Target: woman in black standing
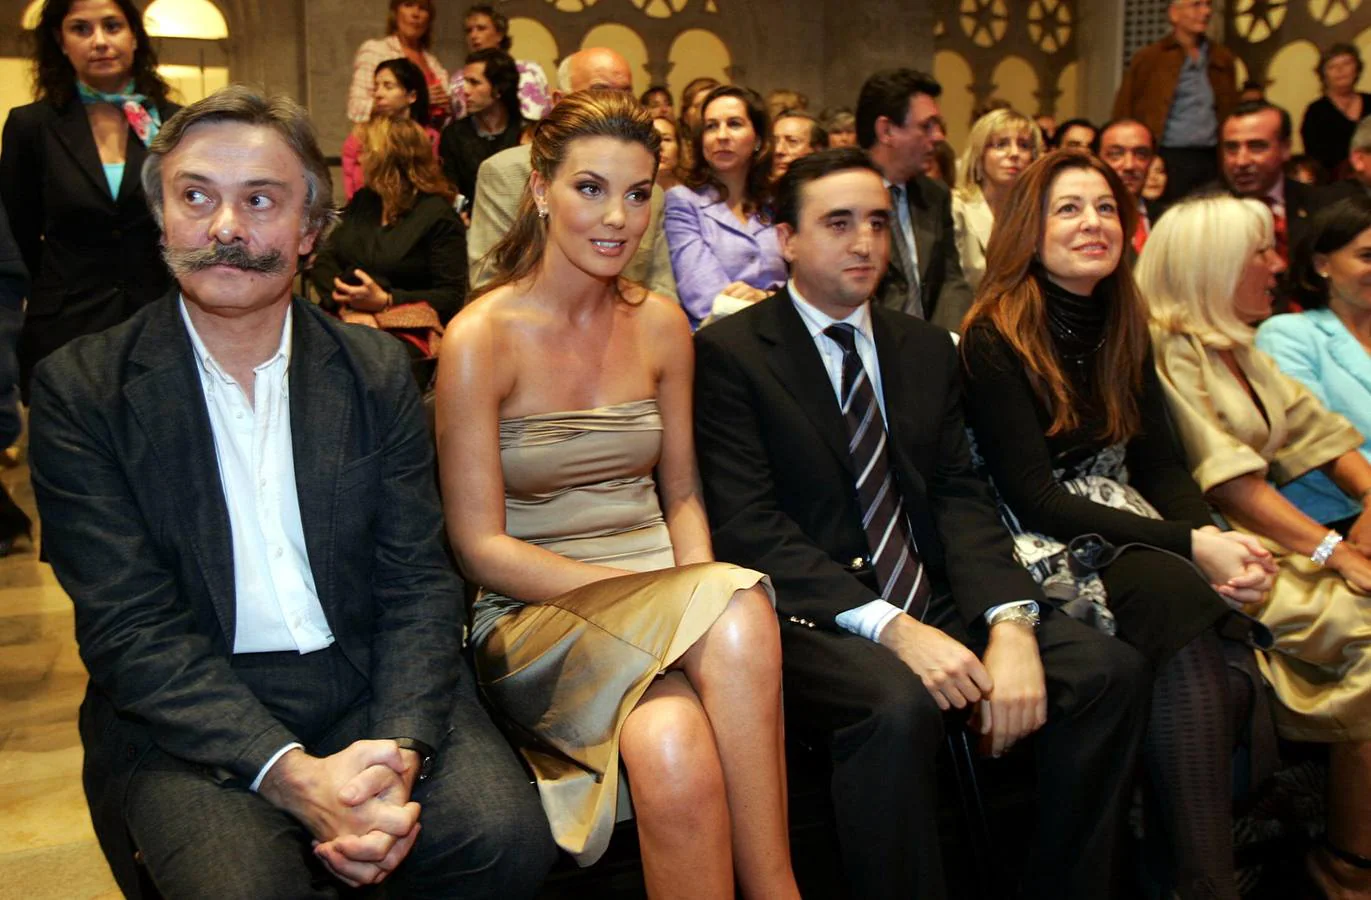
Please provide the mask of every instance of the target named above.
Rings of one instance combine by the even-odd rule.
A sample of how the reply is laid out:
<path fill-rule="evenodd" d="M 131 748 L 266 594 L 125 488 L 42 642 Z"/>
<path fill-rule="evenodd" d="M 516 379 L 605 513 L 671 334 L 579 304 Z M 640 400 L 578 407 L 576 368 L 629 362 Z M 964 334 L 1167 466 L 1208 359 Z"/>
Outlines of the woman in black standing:
<path fill-rule="evenodd" d="M 1371 94 L 1358 92 L 1356 87 L 1363 70 L 1363 62 L 1356 46 L 1345 43 L 1335 43 L 1322 53 L 1316 70 L 1323 88 L 1323 95 L 1306 108 L 1300 130 L 1305 152 L 1319 162 L 1333 179 L 1346 176 L 1345 167 L 1354 130 L 1361 119 L 1371 113 Z"/>
<path fill-rule="evenodd" d="M 32 282 L 19 348 L 21 386 L 26 397 L 29 377 L 37 361 L 73 338 L 113 326 L 169 290 L 172 282 L 159 253 L 159 229 L 150 212 L 139 176 L 149 142 L 178 107 L 167 101 L 168 86 L 156 72 L 157 60 L 137 8 L 128 0 L 47 0 L 35 33 L 36 102 L 12 110 L 0 141 L 0 193 Z"/>

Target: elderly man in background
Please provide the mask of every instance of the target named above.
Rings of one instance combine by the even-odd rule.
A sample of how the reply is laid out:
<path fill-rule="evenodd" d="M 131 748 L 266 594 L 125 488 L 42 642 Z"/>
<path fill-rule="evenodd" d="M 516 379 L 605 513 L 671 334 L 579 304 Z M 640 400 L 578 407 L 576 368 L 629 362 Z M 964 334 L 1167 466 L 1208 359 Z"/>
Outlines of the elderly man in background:
<path fill-rule="evenodd" d="M 1135 119 L 1146 125 L 1154 136 L 1159 136 L 1160 153 L 1166 164 L 1168 175 L 1167 201 L 1171 202 L 1212 181 L 1217 175 L 1216 153 L 1220 123 L 1239 102 L 1234 54 L 1224 46 L 1208 39 L 1206 34 L 1214 8 L 1213 0 L 1170 0 L 1167 13 L 1173 30 L 1160 40 L 1135 52 L 1117 92 L 1112 114 L 1114 119 Z"/>
<path fill-rule="evenodd" d="M 479 168 L 467 245 L 473 293 L 492 277 L 481 261 L 511 227 L 531 171 L 531 148 L 525 144 L 502 151 L 485 160 Z M 618 52 L 605 48 L 588 48 L 567 56 L 557 68 L 558 87 L 553 96 L 554 104 L 568 93 L 586 89 L 632 91 L 632 73 L 628 63 Z M 636 252 L 623 273 L 623 277 L 642 284 L 652 291 L 677 300 L 677 293 L 666 240 L 662 228 L 664 192 L 655 184 L 652 189 L 650 222 Z"/>
<path fill-rule="evenodd" d="M 328 171 L 303 108 L 235 85 L 185 108 L 161 127 L 141 176 L 177 287 L 118 327 L 71 342 L 36 368 L 32 396 L 32 475 L 53 570 L 75 606 L 77 641 L 91 679 L 80 714 L 85 788 L 97 836 L 124 894 L 142 896 L 135 849 L 158 892 L 165 897 L 322 898 L 393 875 L 402 897 L 532 897 L 555 857 L 548 826 L 523 770 L 481 707 L 461 653 L 462 590 L 444 552 L 432 446 L 418 392 L 401 344 L 379 331 L 342 325 L 291 293 L 296 268 L 333 221 Z"/>
<path fill-rule="evenodd" d="M 793 161 L 828 147 L 828 134 L 816 118 L 803 110 L 788 109 L 780 113 L 772 122 L 773 162 L 770 176 L 773 183 L 777 182 L 785 173 Z"/>

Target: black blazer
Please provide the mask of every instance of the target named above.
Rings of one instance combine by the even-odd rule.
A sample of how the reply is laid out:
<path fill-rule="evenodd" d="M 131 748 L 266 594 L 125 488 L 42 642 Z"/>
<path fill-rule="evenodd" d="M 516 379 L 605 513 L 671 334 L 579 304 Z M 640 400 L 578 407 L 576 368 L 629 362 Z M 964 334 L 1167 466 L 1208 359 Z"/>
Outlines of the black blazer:
<path fill-rule="evenodd" d="M 782 619 L 802 620 L 836 631 L 836 615 L 878 598 L 867 538 L 863 529 L 845 423 L 818 350 L 786 290 L 696 333 L 695 418 L 698 457 L 717 558 L 765 571 L 772 577 Z M 963 417 L 957 351 L 945 330 L 905 314 L 873 306 L 872 318 L 888 421 L 890 463 L 906 504 L 913 535 L 936 588 L 950 589 L 962 616 L 974 630 L 990 605 L 1021 599 L 1042 599 L 1038 587 L 1013 557 L 1010 538 L 1000 522 L 987 484 L 972 472 Z"/>
<path fill-rule="evenodd" d="M 35 371 L 31 419 L 33 483 L 44 525 L 44 548 L 76 611 L 76 637 L 91 679 L 80 716 L 86 790 L 96 831 L 125 893 L 136 895 L 137 880 L 122 813 L 129 778 L 149 748 L 250 782 L 274 752 L 294 738 L 234 674 L 230 666 L 236 606 L 230 525 L 207 411 L 190 341 L 173 292 L 109 331 L 72 342 L 46 359 Z M 460 583 L 444 556 L 442 517 L 434 482 L 432 444 L 403 346 L 378 330 L 342 325 L 302 300 L 294 301 L 290 407 L 295 474 L 307 551 L 322 606 L 339 649 L 371 682 L 370 736 L 413 738 L 440 747 L 455 692 L 471 686 L 457 656 L 463 620 Z"/>
<path fill-rule="evenodd" d="M 0 195 L 8 211 L 14 235 L 32 279 L 20 360 L 26 385 L 34 363 L 72 338 L 115 325 L 171 288 L 171 279 L 159 253 L 160 230 L 150 212 L 139 176 L 148 152 L 130 128 L 124 173 L 118 196 L 112 198 L 84 106 L 77 99 L 60 108 L 43 99 L 10 111 L 0 142 Z M 164 122 L 180 108 L 168 103 L 158 109 Z"/>
<path fill-rule="evenodd" d="M 465 226 L 445 198 L 431 193 L 419 196 L 414 208 L 389 226 L 382 226 L 382 199 L 369 188 L 359 189 L 342 213 L 341 223 L 331 232 L 311 267 L 310 278 L 324 308 L 332 311 L 338 307 L 332 299 L 333 279 L 358 267 L 394 296 L 395 303 L 428 302 L 445 324 L 464 304 L 468 280 Z"/>
<path fill-rule="evenodd" d="M 962 318 L 972 305 L 973 293 L 963 274 L 959 254 L 956 247 L 951 209 L 951 193 L 945 186 L 920 174 L 906 184 L 906 198 L 913 228 L 921 279 L 921 296 L 926 319 L 951 331 L 959 331 Z M 892 248 L 889 265 L 874 295 L 873 304 L 897 310 L 902 310 L 909 282 L 908 275 L 901 270 L 898 254 Z M 892 221 L 892 228 L 898 228 L 898 222 Z M 899 238 L 893 233 L 892 241 Z"/>

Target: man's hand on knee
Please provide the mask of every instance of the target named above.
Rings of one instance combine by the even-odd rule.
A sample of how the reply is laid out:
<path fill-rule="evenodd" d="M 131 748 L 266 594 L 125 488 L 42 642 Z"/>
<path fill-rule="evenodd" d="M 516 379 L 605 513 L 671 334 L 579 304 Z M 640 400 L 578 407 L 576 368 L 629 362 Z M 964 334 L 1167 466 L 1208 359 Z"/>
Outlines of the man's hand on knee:
<path fill-rule="evenodd" d="M 977 702 L 993 689 L 993 680 L 981 662 L 969 648 L 940 630 L 924 624 L 903 613 L 892 619 L 880 633 L 879 642 L 893 651 L 921 680 L 939 707 L 945 711 L 954 707 L 961 709 Z"/>

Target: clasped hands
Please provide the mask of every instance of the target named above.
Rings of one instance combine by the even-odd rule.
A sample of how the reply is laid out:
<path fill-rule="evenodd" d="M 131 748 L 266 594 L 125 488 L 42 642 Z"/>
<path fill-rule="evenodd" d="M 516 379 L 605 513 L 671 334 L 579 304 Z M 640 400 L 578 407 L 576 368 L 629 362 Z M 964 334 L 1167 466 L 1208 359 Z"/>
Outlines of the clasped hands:
<path fill-rule="evenodd" d="M 994 625 L 982 660 L 966 646 L 939 629 L 926 625 L 905 614 L 892 619 L 882 631 L 878 641 L 892 650 L 917 675 L 941 710 L 963 709 L 975 704 L 971 724 L 989 743 L 989 753 L 997 757 L 1047 722 L 1047 705 L 1045 680 L 1034 628 L 1023 623 L 1007 622 Z"/>
<path fill-rule="evenodd" d="M 263 797 L 301 822 L 315 838 L 314 854 L 340 880 L 352 887 L 382 882 L 410 852 L 419 833 L 420 805 L 409 798 L 421 763 L 416 752 L 399 748 L 393 740 L 367 740 L 354 743 L 329 757 L 314 757 L 297 748 L 289 751 L 272 767 L 258 789 Z"/>
<path fill-rule="evenodd" d="M 1270 589 L 1277 571 L 1277 565 L 1271 553 L 1254 537 L 1237 531 L 1222 532 L 1215 526 L 1205 526 L 1192 532 L 1192 554 L 1194 561 L 1208 579 L 1215 590 L 1235 608 L 1261 601 Z"/>

